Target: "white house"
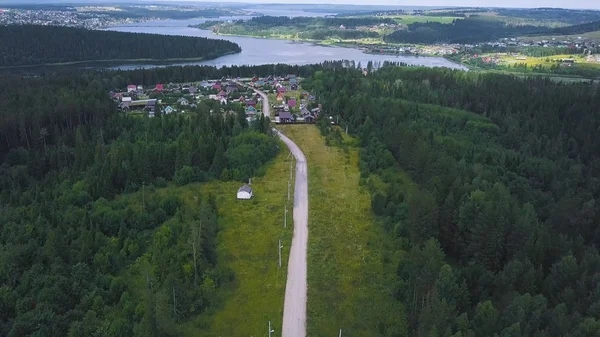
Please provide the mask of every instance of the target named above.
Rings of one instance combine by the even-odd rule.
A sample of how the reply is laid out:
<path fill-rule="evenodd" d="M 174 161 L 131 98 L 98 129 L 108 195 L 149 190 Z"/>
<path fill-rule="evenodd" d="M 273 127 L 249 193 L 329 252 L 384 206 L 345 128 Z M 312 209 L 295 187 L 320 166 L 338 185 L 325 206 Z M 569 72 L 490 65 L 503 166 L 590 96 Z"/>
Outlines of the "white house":
<path fill-rule="evenodd" d="M 130 97 L 123 96 L 121 99 L 122 102 L 132 102 L 132 98 Z"/>
<path fill-rule="evenodd" d="M 253 194 L 251 187 L 248 185 L 242 185 L 238 190 L 237 195 L 237 199 L 252 199 L 250 198 L 254 195 Z"/>

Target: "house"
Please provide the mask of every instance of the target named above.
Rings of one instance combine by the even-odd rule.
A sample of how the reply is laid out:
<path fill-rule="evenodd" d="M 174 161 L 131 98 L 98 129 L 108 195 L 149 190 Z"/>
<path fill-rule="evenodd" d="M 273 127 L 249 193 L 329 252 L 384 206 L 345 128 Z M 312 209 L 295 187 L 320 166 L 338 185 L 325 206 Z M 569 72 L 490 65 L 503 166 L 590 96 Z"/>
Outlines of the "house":
<path fill-rule="evenodd" d="M 277 88 L 277 92 L 282 94 L 286 92 L 286 88 L 282 86 L 281 86 Z"/>
<path fill-rule="evenodd" d="M 307 123 L 314 123 L 315 121 L 315 117 L 311 116 L 312 115 L 308 115 L 304 117 L 304 121 Z"/>
<path fill-rule="evenodd" d="M 166 114 L 170 114 L 174 112 L 176 110 L 170 106 L 168 106 L 164 109 L 164 113 Z"/>
<path fill-rule="evenodd" d="M 118 105 L 118 109 L 122 111 L 129 111 L 130 109 L 129 104 L 130 106 L 130 102 L 122 102 Z"/>
<path fill-rule="evenodd" d="M 137 88 L 138 91 L 143 91 L 143 86 L 142 85 L 138 85 Z"/>
<path fill-rule="evenodd" d="M 187 99 L 182 97 L 177 100 L 177 103 L 182 106 L 186 106 L 190 104 L 189 103 Z"/>
<path fill-rule="evenodd" d="M 228 94 L 224 91 L 222 90 L 217 94 L 222 97 L 226 97 L 227 95 Z"/>
<path fill-rule="evenodd" d="M 191 103 L 193 104 L 190 104 L 190 108 L 195 108 L 193 109 L 197 108 L 197 105 L 195 103 Z"/>
<path fill-rule="evenodd" d="M 127 92 L 131 92 L 136 91 L 137 87 L 136 85 L 131 84 L 127 86 Z"/>
<path fill-rule="evenodd" d="M 247 106 L 251 106 L 255 107 L 256 106 L 256 102 L 254 100 L 249 99 L 245 100 L 246 107 Z"/>
<path fill-rule="evenodd" d="M 156 104 L 156 100 L 148 100 L 144 109 L 153 113 L 154 113 L 155 108 Z"/>
<path fill-rule="evenodd" d="M 218 95 L 212 94 L 210 94 L 208 98 L 211 99 L 215 100 L 219 100 L 217 96 Z"/>
<path fill-rule="evenodd" d="M 321 109 L 317 107 L 318 108 L 315 108 L 311 109 L 311 112 L 312 114 L 319 113 Z"/>
<path fill-rule="evenodd" d="M 287 103 L 290 108 L 292 108 L 296 107 L 297 103 L 298 102 L 294 99 L 290 99 Z"/>
<path fill-rule="evenodd" d="M 288 123 L 292 122 L 292 117 L 291 113 L 287 112 L 281 112 L 279 115 L 279 122 L 282 123 Z"/>
<path fill-rule="evenodd" d="M 246 200 L 251 199 L 253 195 L 253 191 L 252 191 L 251 187 L 246 184 L 245 184 L 238 189 L 237 195 L 237 199 Z"/>
<path fill-rule="evenodd" d="M 213 84 L 212 87 L 213 89 L 217 90 L 221 90 L 221 83 L 219 82 L 217 82 Z"/>
<path fill-rule="evenodd" d="M 298 85 L 297 83 L 293 83 L 290 85 L 290 89 L 293 90 L 298 90 Z"/>
<path fill-rule="evenodd" d="M 246 114 L 256 114 L 257 111 L 255 107 L 251 106 L 248 106 L 245 110 Z"/>
<path fill-rule="evenodd" d="M 207 81 L 202 81 L 200 84 L 201 87 L 206 88 L 210 87 L 211 86 L 209 82 Z"/>
<path fill-rule="evenodd" d="M 190 94 L 195 94 L 197 92 L 197 88 L 192 86 L 188 89 L 188 90 Z"/>
<path fill-rule="evenodd" d="M 283 93 L 278 93 L 276 98 L 278 102 L 279 101 L 283 101 L 284 98 Z"/>
<path fill-rule="evenodd" d="M 228 101 L 226 97 L 221 97 L 220 99 L 220 103 L 223 105 L 225 105 L 229 102 Z"/>
<path fill-rule="evenodd" d="M 164 89 L 164 84 L 156 84 L 154 91 L 158 92 L 162 92 Z"/>
<path fill-rule="evenodd" d="M 121 97 L 121 101 L 124 102 L 131 102 L 132 100 L 132 98 L 130 97 Z"/>

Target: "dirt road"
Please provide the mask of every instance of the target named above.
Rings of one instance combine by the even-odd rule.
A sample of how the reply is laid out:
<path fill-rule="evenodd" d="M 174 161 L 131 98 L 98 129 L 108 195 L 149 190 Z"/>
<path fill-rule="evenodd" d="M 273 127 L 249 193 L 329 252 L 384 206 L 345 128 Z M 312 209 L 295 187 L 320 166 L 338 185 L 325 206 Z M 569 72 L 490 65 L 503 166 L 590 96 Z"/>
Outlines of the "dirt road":
<path fill-rule="evenodd" d="M 278 135 L 290 150 L 296 160 L 296 170 L 294 194 L 294 203 L 293 216 L 294 230 L 293 237 L 288 264 L 288 271 L 285 295 L 282 332 L 282 337 L 306 337 L 306 331 L 307 276 L 307 255 L 308 233 L 308 193 L 307 164 L 306 159 L 303 153 L 296 144 L 280 132 L 276 131 Z M 270 117 L 268 98 L 262 91 L 254 90 L 262 96 L 263 114 Z"/>

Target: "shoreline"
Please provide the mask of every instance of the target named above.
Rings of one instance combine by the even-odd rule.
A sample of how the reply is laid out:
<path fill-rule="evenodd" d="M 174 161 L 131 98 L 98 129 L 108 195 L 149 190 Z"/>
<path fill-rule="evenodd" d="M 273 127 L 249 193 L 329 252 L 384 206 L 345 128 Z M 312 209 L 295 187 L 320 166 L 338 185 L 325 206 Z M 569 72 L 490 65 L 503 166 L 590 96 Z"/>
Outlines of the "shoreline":
<path fill-rule="evenodd" d="M 348 42 L 339 42 L 327 43 L 323 40 L 301 39 L 295 39 L 273 36 L 264 36 L 242 35 L 222 33 L 217 33 L 210 29 L 206 29 L 195 27 L 190 25 L 189 28 L 193 28 L 201 30 L 209 31 L 216 36 L 226 36 L 237 37 L 252 38 L 270 40 L 276 40 L 310 44 L 318 46 L 330 47 L 347 48 L 356 49 L 366 54 L 371 55 L 401 56 L 414 57 L 422 57 L 445 58 L 445 55 L 424 54 L 404 53 L 395 54 L 389 53 L 378 53 L 366 51 L 365 49 L 358 45 Z M 448 60 L 459 65 L 463 65 L 462 63 Z M 384 44 L 388 46 L 397 46 L 392 44 Z"/>
<path fill-rule="evenodd" d="M 87 65 L 89 66 L 100 65 L 110 65 L 110 63 L 127 64 L 131 63 L 154 64 L 167 64 L 182 62 L 196 62 L 212 60 L 225 56 L 239 53 L 242 51 L 231 51 L 212 58 L 204 58 L 200 57 L 194 58 L 181 58 L 159 59 L 150 59 L 146 58 L 138 59 L 120 59 L 98 60 L 88 60 L 54 63 L 49 63 L 26 65 L 0 66 L 0 70 L 19 69 L 42 67 L 63 67 Z"/>

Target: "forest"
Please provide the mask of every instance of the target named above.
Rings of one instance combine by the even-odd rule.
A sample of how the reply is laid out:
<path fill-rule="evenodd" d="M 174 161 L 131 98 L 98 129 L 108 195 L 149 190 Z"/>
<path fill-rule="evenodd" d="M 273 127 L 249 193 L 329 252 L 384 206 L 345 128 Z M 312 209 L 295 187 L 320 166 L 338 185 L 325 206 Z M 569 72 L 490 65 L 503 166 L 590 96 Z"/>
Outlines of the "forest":
<path fill-rule="evenodd" d="M 398 43 L 423 43 L 427 44 L 444 43 L 457 43 L 466 44 L 484 42 L 502 38 L 526 35 L 550 31 L 547 28 L 527 25 L 515 26 L 510 26 L 499 20 L 491 20 L 482 17 L 473 16 L 463 19 L 459 19 L 450 24 L 445 24 L 434 22 L 427 22 L 423 23 L 417 22 L 408 25 L 408 30 L 398 30 L 384 37 L 384 41 Z"/>
<path fill-rule="evenodd" d="M 376 71 L 368 63 L 369 75 L 355 69 L 318 71 L 303 82 L 303 87 L 316 93 L 326 114 L 317 124 L 330 142 L 344 145 L 339 131 L 346 128 L 361 141 L 361 183 L 371 191 L 373 212 L 378 216 L 381 225 L 396 241 L 398 266 L 392 288 L 396 299 L 404 305 L 412 336 L 459 337 L 504 336 L 555 336 L 590 337 L 600 335 L 600 256 L 597 248 L 600 243 L 599 208 L 595 201 L 600 195 L 600 139 L 598 135 L 600 103 L 600 90 L 595 82 L 562 83 L 539 77 L 527 78 L 487 73 L 463 72 L 439 68 L 399 67 L 388 65 Z M 332 128 L 327 115 L 339 118 L 341 128 Z"/>
<path fill-rule="evenodd" d="M 557 35 L 578 34 L 600 30 L 600 21 L 589 22 L 570 26 L 553 28 L 542 26 L 537 26 L 529 24 L 525 20 L 524 24 L 510 24 L 510 18 L 489 19 L 489 17 L 473 15 L 467 18 L 454 20 L 454 22 L 449 24 L 445 24 L 434 22 L 416 22 L 408 25 L 408 30 L 398 30 L 384 37 L 387 42 L 402 43 L 456 43 L 467 44 L 491 41 L 509 37 L 545 35 Z"/>
<path fill-rule="evenodd" d="M 170 36 L 155 34 L 140 34 L 51 26 L 19 25 L 0 26 L 0 38 L 3 42 L 0 46 L 0 66 L 37 65 L 43 64 L 109 60 L 129 60 L 148 59 L 157 60 L 191 58 L 198 59 L 212 59 L 230 53 L 240 52 L 241 48 L 236 44 L 228 41 L 196 37 Z"/>
<path fill-rule="evenodd" d="M 262 166 L 278 153 L 278 142 L 270 131 L 268 118 L 260 117 L 257 122 L 248 123 L 242 108 L 228 107 L 232 113 L 221 113 L 222 105 L 210 99 L 188 114 L 159 115 L 149 118 L 119 113 L 108 93 L 129 83 L 149 85 L 180 80 L 216 78 L 238 74 L 246 76 L 271 74 L 277 68 L 280 74 L 307 74 L 324 66 L 299 67 L 270 65 L 251 68 L 175 67 L 131 71 L 51 73 L 35 77 L 4 76 L 0 80 L 0 163 L 0 336 L 145 336 L 181 336 L 180 323 L 202 314 L 219 305 L 215 290 L 235 281 L 232 272 L 220 266 L 215 249 L 221 211 L 212 195 L 199 193 L 186 202 L 172 188 L 190 183 L 217 180 L 246 181 L 250 177 L 262 174 Z M 330 64 L 325 67 L 337 67 L 341 64 Z"/>
<path fill-rule="evenodd" d="M 204 29 L 214 26 L 213 30 L 221 34 L 244 35 L 267 37 L 277 37 L 286 36 L 292 38 L 315 40 L 325 40 L 329 38 L 350 39 L 373 38 L 378 38 L 379 34 L 373 31 L 361 30 L 355 29 L 361 26 L 370 26 L 382 24 L 392 24 L 396 22 L 389 18 L 365 17 L 348 18 L 344 17 L 327 18 L 317 17 L 285 17 L 261 16 L 246 20 L 239 20 L 232 23 L 221 22 L 210 25 L 206 23 L 195 26 L 195 27 Z"/>

